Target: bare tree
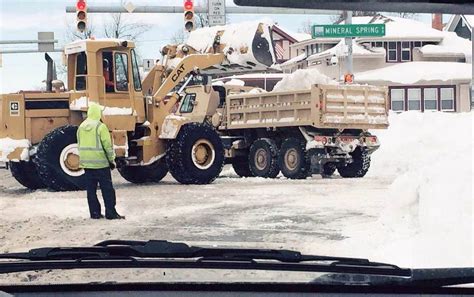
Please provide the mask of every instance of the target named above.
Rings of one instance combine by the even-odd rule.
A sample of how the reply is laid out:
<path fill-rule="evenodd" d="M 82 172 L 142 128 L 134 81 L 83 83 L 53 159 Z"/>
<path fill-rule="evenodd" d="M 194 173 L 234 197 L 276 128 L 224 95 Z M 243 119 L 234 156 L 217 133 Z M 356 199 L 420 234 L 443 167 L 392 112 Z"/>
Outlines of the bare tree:
<path fill-rule="evenodd" d="M 416 19 L 418 18 L 418 14 L 416 13 L 400 12 L 399 13 L 395 13 L 395 17 L 396 16 L 403 18 L 412 19 Z"/>
<path fill-rule="evenodd" d="M 170 39 L 170 42 L 173 44 L 180 44 L 184 43 L 187 39 L 188 35 L 188 33 L 183 30 L 185 29 L 178 29 L 172 36 Z"/>
<path fill-rule="evenodd" d="M 150 25 L 138 22 L 127 20 L 127 17 L 120 13 L 110 14 L 110 21 L 104 24 L 104 35 L 109 38 L 120 38 L 129 40 L 133 41 L 137 41 L 145 32 L 149 31 L 151 27 Z"/>
<path fill-rule="evenodd" d="M 378 12 L 368 11 L 353 11 L 353 17 L 368 16 L 376 16 L 380 14 Z M 331 21 L 335 24 L 339 23 L 345 20 L 344 14 L 342 13 L 339 15 L 337 15 L 331 16 Z"/>
<path fill-rule="evenodd" d="M 312 33 L 312 29 L 311 28 L 313 23 L 312 22 L 310 19 L 308 19 L 301 23 L 301 24 L 298 30 L 299 33 L 305 33 L 310 34 Z"/>

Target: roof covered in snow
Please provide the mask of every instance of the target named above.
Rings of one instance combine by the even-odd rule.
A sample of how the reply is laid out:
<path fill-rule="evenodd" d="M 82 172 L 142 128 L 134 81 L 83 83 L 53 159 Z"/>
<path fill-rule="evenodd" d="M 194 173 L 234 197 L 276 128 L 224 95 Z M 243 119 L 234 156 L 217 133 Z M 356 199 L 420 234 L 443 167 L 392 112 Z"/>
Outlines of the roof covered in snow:
<path fill-rule="evenodd" d="M 425 57 L 464 57 L 467 61 L 471 61 L 472 55 L 472 45 L 471 41 L 461 37 L 457 36 L 456 33 L 444 31 L 444 37 L 442 41 L 437 45 L 426 45 L 421 48 L 420 51 Z"/>
<path fill-rule="evenodd" d="M 294 65 L 292 64 L 297 63 L 306 59 L 306 53 L 303 53 L 299 55 L 279 65 L 281 66 Z"/>
<path fill-rule="evenodd" d="M 347 47 L 342 39 L 336 46 L 329 49 L 325 51 L 311 55 L 306 59 L 311 60 L 315 60 L 334 56 L 334 55 L 339 57 L 347 55 Z M 359 57 L 363 56 L 363 57 L 368 58 L 375 57 L 373 58 L 381 57 L 385 57 L 385 50 L 382 48 L 378 48 L 368 49 L 354 42 L 353 47 L 353 57 Z"/>
<path fill-rule="evenodd" d="M 403 84 L 413 84 L 422 82 L 437 81 L 442 81 L 446 82 L 453 81 L 463 81 L 468 82 L 471 80 L 472 70 L 472 65 L 466 63 L 444 62 L 408 62 L 394 65 L 379 69 L 358 73 L 354 75 L 357 82 L 371 83 L 374 82 L 389 82 Z"/>
<path fill-rule="evenodd" d="M 283 27 L 279 25 L 274 25 L 273 28 L 274 31 L 276 31 L 276 33 L 283 33 L 287 35 L 293 39 L 298 42 L 306 40 L 311 39 L 311 35 L 306 33 L 294 32 Z"/>
<path fill-rule="evenodd" d="M 468 28 L 470 31 L 473 26 L 474 28 L 474 15 L 452 15 L 450 19 L 445 28 L 445 30 L 450 31 L 454 31 L 459 23 L 459 21 L 463 20 L 468 26 Z"/>
<path fill-rule="evenodd" d="M 442 31 L 434 29 L 428 24 L 416 20 L 390 16 L 376 15 L 378 16 L 356 17 L 353 18 L 353 24 L 386 24 L 386 35 L 383 37 L 357 38 L 360 40 L 401 40 L 424 41 L 441 41 L 444 36 Z"/>
<path fill-rule="evenodd" d="M 216 81 L 220 81 L 232 79 L 238 79 L 242 80 L 249 79 L 281 79 L 287 76 L 288 76 L 288 74 L 280 73 L 250 73 L 248 74 L 236 75 L 220 78 L 214 80 Z"/>

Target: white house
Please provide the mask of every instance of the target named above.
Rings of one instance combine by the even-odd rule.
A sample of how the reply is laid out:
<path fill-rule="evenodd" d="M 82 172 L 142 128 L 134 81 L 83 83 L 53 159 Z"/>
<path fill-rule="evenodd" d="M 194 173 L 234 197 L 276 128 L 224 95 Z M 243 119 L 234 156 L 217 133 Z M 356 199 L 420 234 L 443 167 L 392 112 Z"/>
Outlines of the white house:
<path fill-rule="evenodd" d="M 396 111 L 415 110 L 424 111 L 431 110 L 463 112 L 471 109 L 470 88 L 472 69 L 472 47 L 470 42 L 466 39 L 459 37 L 454 32 L 439 31 L 424 23 L 415 20 L 378 15 L 373 17 L 353 17 L 353 24 L 386 24 L 386 35 L 382 37 L 356 38 L 353 47 L 353 59 L 355 79 L 356 83 L 366 83 L 389 86 L 391 109 Z M 281 65 L 283 72 L 290 73 L 301 68 L 317 68 L 321 73 L 338 80 L 345 74 L 347 54 L 347 47 L 342 39 L 327 39 L 317 38 L 296 43 L 291 46 L 294 56 L 289 60 Z"/>

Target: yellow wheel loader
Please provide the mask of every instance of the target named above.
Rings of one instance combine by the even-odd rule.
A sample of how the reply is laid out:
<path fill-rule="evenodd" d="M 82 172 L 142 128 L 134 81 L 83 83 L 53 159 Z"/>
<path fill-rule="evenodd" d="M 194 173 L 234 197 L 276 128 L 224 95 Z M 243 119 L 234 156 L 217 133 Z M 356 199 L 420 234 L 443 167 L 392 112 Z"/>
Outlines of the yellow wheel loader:
<path fill-rule="evenodd" d="M 132 183 L 158 182 L 170 171 L 178 182 L 186 184 L 204 184 L 212 182 L 220 173 L 224 163 L 224 147 L 215 127 L 210 124 L 211 119 L 220 103 L 219 93 L 206 84 L 195 86 L 196 91 L 191 96 L 184 92 L 186 86 L 193 83 L 201 70 L 207 69 L 208 73 L 261 70 L 267 69 L 275 60 L 269 26 L 259 23 L 243 26 L 207 28 L 193 32 L 190 39 L 192 44 L 167 46 L 162 49 L 163 59 L 141 80 L 134 42 L 114 39 L 80 40 L 67 45 L 64 50 L 67 60 L 67 85 L 53 78 L 53 61 L 48 57 L 47 92 L 23 92 L 0 95 L 0 161 L 9 167 L 14 178 L 24 186 L 31 189 L 46 188 L 59 191 L 83 189 L 85 185 L 83 171 L 79 166 L 76 132 L 79 124 L 84 120 L 88 106 L 92 101 L 104 107 L 102 121 L 109 127 L 121 175 Z M 172 118 L 184 99 L 188 107 L 193 106 L 193 117 L 178 125 L 172 125 L 182 117 Z M 196 96 L 202 95 L 202 99 L 197 105 Z"/>

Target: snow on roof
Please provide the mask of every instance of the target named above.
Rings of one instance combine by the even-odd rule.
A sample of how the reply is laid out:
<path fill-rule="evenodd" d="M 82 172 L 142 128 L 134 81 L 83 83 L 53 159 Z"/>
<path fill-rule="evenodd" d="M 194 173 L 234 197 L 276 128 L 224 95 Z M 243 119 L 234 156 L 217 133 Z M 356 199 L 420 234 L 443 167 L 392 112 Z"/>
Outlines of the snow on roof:
<path fill-rule="evenodd" d="M 282 32 L 283 34 L 287 34 L 290 37 L 294 39 L 298 42 L 306 40 L 311 39 L 311 34 L 296 32 L 293 31 L 279 25 L 274 25 L 273 28 L 277 27 L 276 28 L 277 33 L 279 33 L 278 30 Z"/>
<path fill-rule="evenodd" d="M 472 45 L 471 41 L 460 37 L 455 34 L 457 33 L 444 31 L 443 33 L 445 36 L 441 42 L 437 45 L 427 45 L 423 46 L 420 50 L 423 55 L 427 57 L 452 56 L 460 56 L 465 57 L 469 62 L 472 57 Z"/>
<path fill-rule="evenodd" d="M 430 40 L 439 41 L 444 37 L 442 32 L 433 28 L 427 24 L 416 20 L 397 17 L 388 17 L 381 15 L 376 16 L 356 17 L 353 18 L 353 24 L 386 24 L 386 35 L 382 37 L 359 38 L 359 40 L 371 40 L 375 39 L 386 40 L 416 40 L 414 41 L 423 40 Z"/>
<path fill-rule="evenodd" d="M 474 15 L 463 15 L 463 17 L 464 17 L 468 24 L 471 28 L 474 27 Z"/>
<path fill-rule="evenodd" d="M 300 55 L 288 60 L 280 65 L 281 66 L 285 66 L 300 62 L 301 61 L 303 61 L 306 57 L 306 53 L 305 53 L 300 54 Z"/>
<path fill-rule="evenodd" d="M 241 79 L 239 80 L 248 79 L 281 79 L 287 76 L 289 74 L 279 73 L 250 73 L 248 74 L 236 75 L 220 78 L 214 80 L 217 81 L 231 79 Z"/>
<path fill-rule="evenodd" d="M 308 60 L 313 60 L 335 55 L 339 57 L 347 55 L 345 52 L 347 51 L 346 48 L 345 41 L 341 40 L 337 45 L 325 51 L 308 56 Z M 385 50 L 381 48 L 371 49 L 367 49 L 360 45 L 354 42 L 353 47 L 353 56 L 363 56 L 368 58 L 371 57 L 385 57 Z"/>
<path fill-rule="evenodd" d="M 413 84 L 425 81 L 463 81 L 470 81 L 472 73 L 472 65 L 467 63 L 445 62 L 406 62 L 387 67 L 355 74 L 355 78 L 357 82 L 363 82 L 367 83 L 374 82 L 391 82 L 403 84 Z"/>

